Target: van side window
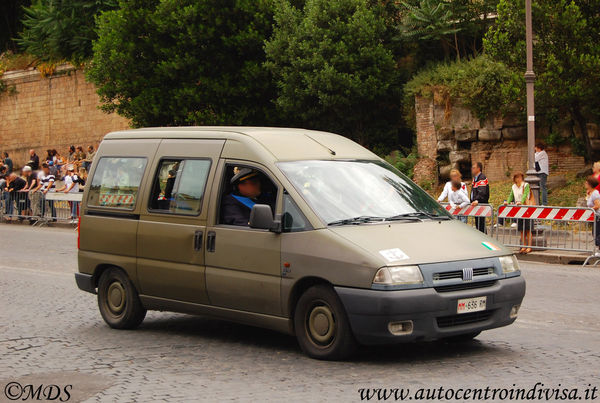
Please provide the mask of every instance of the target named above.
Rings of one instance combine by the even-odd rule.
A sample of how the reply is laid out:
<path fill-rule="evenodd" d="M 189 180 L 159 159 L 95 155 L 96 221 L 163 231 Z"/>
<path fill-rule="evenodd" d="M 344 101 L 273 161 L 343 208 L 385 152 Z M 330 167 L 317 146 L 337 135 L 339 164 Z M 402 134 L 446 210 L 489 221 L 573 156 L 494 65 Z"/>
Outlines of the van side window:
<path fill-rule="evenodd" d="M 89 206 L 117 208 L 132 210 L 135 205 L 141 181 L 143 177 L 145 168 L 147 163 L 146 158 L 137 157 L 133 158 L 129 157 L 103 157 L 98 162 L 90 187 L 88 201 Z"/>
<path fill-rule="evenodd" d="M 201 210 L 203 197 L 211 165 L 211 161 L 207 159 L 165 159 L 160 162 L 153 182 L 152 193 L 149 202 L 149 209 L 158 213 L 165 213 L 189 215 L 198 215 Z"/>
<path fill-rule="evenodd" d="M 283 199 L 283 205 L 282 228 L 282 232 L 295 232 L 304 231 L 312 229 L 311 225 L 309 223 L 289 194 L 285 193 Z"/>
<path fill-rule="evenodd" d="M 256 203 L 261 204 L 266 204 L 271 207 L 273 214 L 275 214 L 278 186 L 261 170 L 251 166 L 247 166 L 229 164 L 225 167 L 222 185 L 218 221 L 219 224 L 243 226 L 248 226 L 248 222 L 252 205 Z M 260 193 L 244 203 L 240 200 L 248 199 L 247 195 L 240 192 L 239 183 L 232 183 L 232 178 L 243 169 L 249 169 L 258 173 L 254 176 L 259 183 L 260 187 Z"/>

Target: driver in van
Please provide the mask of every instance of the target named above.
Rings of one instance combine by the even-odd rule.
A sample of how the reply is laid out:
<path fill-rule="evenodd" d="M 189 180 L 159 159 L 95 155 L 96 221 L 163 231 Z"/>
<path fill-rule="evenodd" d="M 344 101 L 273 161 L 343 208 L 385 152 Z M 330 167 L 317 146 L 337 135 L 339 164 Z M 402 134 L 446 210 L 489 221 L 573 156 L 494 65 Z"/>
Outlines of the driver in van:
<path fill-rule="evenodd" d="M 250 168 L 240 168 L 233 171 L 236 172 L 230 181 L 233 187 L 233 193 L 224 196 L 221 207 L 221 223 L 229 225 L 248 226 L 251 210 L 254 204 L 267 204 L 274 208 L 274 200 L 262 191 L 261 173 Z"/>

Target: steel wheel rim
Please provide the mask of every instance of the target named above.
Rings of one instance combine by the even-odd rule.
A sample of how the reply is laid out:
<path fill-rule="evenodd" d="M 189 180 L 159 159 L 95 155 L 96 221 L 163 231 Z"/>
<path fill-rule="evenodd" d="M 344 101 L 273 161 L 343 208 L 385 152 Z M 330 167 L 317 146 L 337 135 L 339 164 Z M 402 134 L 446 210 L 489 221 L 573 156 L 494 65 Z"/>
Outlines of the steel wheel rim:
<path fill-rule="evenodd" d="M 106 294 L 106 306 L 111 314 L 117 317 L 123 314 L 125 308 L 126 300 L 126 291 L 123 285 L 118 281 L 114 281 L 108 286 Z"/>
<path fill-rule="evenodd" d="M 307 335 L 314 345 L 322 348 L 330 346 L 335 341 L 336 323 L 334 314 L 328 305 L 322 301 L 318 301 L 307 311 L 306 320 L 306 331 Z"/>

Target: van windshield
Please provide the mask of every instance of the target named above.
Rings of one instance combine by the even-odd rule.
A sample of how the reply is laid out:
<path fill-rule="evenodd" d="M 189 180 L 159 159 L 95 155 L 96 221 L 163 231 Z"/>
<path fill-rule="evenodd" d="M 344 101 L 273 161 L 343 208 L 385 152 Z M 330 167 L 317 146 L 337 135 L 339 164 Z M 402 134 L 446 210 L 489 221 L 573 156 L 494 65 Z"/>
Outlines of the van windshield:
<path fill-rule="evenodd" d="M 312 160 L 306 161 L 281 162 L 277 164 L 284 174 L 320 218 L 329 225 L 359 224 L 365 222 L 395 220 L 448 219 L 452 217 L 436 201 L 399 171 L 389 164 L 381 161 L 361 160 L 337 160 L 331 161 Z"/>

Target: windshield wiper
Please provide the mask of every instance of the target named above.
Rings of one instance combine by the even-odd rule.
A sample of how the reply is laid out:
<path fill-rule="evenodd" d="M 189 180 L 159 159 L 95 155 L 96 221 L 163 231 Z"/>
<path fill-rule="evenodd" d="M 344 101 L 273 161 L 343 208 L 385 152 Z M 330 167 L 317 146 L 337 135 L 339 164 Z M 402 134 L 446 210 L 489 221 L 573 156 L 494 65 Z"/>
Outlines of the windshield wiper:
<path fill-rule="evenodd" d="M 337 220 L 327 223 L 328 226 L 344 225 L 358 225 L 364 223 L 379 221 L 384 221 L 388 219 L 386 217 L 368 216 L 359 216 L 357 217 L 349 218 Z"/>
<path fill-rule="evenodd" d="M 409 219 L 417 220 L 422 218 L 426 218 L 434 220 L 450 220 L 451 218 L 443 215 L 426 213 L 427 212 L 414 212 L 410 213 L 406 213 L 386 218 L 390 221 Z"/>

